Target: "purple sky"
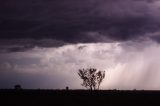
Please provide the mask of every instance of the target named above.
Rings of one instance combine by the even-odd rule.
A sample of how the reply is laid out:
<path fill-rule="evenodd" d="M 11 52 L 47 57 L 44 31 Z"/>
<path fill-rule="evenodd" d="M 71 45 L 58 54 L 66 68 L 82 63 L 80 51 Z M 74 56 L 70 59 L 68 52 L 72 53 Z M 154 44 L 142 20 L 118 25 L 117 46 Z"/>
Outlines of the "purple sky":
<path fill-rule="evenodd" d="M 106 71 L 106 77 L 101 85 L 101 89 L 160 89 L 160 83 L 159 79 L 160 73 L 160 56 L 159 58 L 160 50 L 160 17 L 159 13 L 160 9 L 160 1 L 156 0 L 84 0 L 86 1 L 78 0 L 10 0 L 2 0 L 0 4 L 0 80 L 0 88 L 12 88 L 16 84 L 20 84 L 25 88 L 43 88 L 47 89 L 51 88 L 56 89 L 62 89 L 68 86 L 72 89 L 82 89 L 81 84 L 82 82 L 77 73 L 79 68 L 88 68 L 92 67 Z"/>

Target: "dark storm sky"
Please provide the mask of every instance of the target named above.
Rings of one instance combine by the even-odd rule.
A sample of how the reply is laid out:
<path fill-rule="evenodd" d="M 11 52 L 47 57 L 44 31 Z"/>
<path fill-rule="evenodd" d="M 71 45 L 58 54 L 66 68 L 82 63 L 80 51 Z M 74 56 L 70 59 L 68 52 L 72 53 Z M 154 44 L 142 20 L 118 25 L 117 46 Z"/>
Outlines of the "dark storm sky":
<path fill-rule="evenodd" d="M 160 83 L 159 79 L 160 73 L 160 56 L 159 58 L 160 50 L 160 4 L 160 0 L 1 0 L 0 3 L 0 88 L 6 88 L 13 87 L 14 84 L 20 84 L 25 88 L 65 88 L 65 86 L 69 86 L 72 88 L 81 88 L 80 84 L 81 82 L 77 75 L 77 69 L 82 68 L 94 67 L 102 70 L 109 70 L 105 73 L 107 77 L 102 85 L 103 90 L 104 89 L 160 89 Z"/>
<path fill-rule="evenodd" d="M 0 7 L 0 39 L 7 38 L 5 39 L 12 38 L 32 38 L 36 39 L 43 38 L 50 38 L 66 42 L 70 42 L 74 43 L 79 42 L 102 42 L 116 40 L 128 40 L 143 37 L 146 33 L 150 33 L 155 32 L 159 30 L 160 24 L 158 12 L 159 12 L 159 5 L 156 5 L 157 0 L 82 0 L 24 0 L 1 0 Z"/>

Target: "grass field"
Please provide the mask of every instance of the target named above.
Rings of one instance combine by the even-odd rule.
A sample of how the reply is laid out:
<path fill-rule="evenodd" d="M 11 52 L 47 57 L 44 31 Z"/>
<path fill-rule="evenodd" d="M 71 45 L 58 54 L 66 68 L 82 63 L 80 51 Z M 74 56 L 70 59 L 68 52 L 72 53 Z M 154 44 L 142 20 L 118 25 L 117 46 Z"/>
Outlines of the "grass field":
<path fill-rule="evenodd" d="M 56 106 L 90 106 L 88 105 L 95 106 L 93 105 L 100 106 L 143 106 L 141 105 L 145 106 L 147 105 L 152 106 L 156 106 L 160 105 L 160 91 L 135 91 L 137 90 L 132 91 L 128 91 L 108 90 L 92 91 L 84 90 L 38 90 L 10 90 L 4 89 L 6 90 L 0 90 L 0 106 L 49 106 L 47 105 Z"/>

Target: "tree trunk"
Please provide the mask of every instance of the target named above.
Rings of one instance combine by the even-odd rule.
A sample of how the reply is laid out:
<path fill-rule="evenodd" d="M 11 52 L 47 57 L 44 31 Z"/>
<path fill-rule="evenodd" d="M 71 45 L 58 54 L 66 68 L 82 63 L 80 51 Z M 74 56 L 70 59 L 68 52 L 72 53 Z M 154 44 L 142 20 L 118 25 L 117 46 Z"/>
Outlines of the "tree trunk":
<path fill-rule="evenodd" d="M 91 85 L 90 88 L 91 92 L 93 90 Z"/>
<path fill-rule="evenodd" d="M 94 85 L 94 90 L 96 90 L 96 87 Z"/>
<path fill-rule="evenodd" d="M 99 85 L 98 83 L 98 91 L 99 89 L 100 83 Z"/>

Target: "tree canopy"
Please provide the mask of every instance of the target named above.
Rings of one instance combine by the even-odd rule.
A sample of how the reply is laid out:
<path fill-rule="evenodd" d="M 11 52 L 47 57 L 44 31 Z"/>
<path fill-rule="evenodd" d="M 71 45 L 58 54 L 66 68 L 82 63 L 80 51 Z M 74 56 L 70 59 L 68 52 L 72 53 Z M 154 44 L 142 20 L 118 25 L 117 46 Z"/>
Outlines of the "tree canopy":
<path fill-rule="evenodd" d="M 79 69 L 79 70 L 78 74 L 83 81 L 82 86 L 87 87 L 85 88 L 90 88 L 90 90 L 91 90 L 95 89 L 93 90 L 99 89 L 100 85 L 105 77 L 105 71 L 98 71 L 97 69 L 93 68 L 90 68 L 86 69 Z"/>

